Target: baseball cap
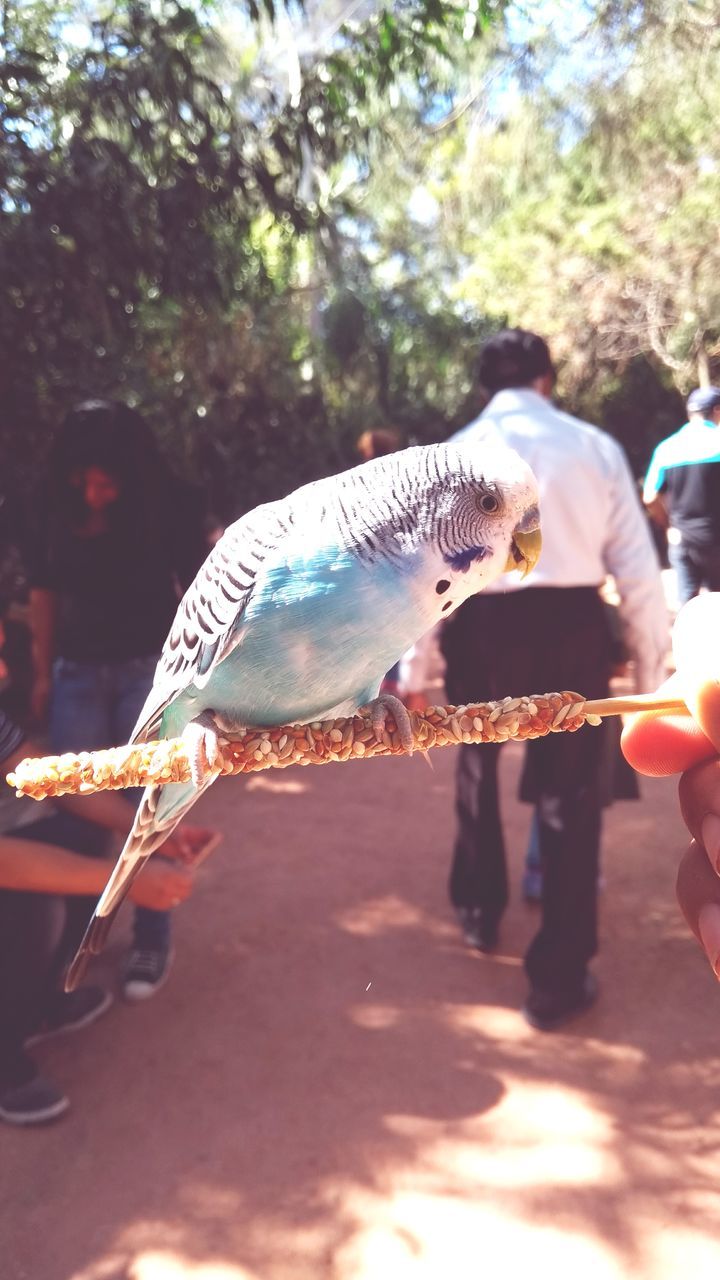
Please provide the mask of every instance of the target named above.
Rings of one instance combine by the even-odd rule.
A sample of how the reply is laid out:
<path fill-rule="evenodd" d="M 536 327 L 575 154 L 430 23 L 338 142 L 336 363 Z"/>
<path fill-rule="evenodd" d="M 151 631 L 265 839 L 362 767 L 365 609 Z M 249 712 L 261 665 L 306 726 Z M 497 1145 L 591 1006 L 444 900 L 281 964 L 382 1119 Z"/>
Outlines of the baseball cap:
<path fill-rule="evenodd" d="M 708 413 L 720 405 L 720 388 L 713 386 L 698 388 L 692 391 L 687 399 L 686 406 L 688 412 Z"/>

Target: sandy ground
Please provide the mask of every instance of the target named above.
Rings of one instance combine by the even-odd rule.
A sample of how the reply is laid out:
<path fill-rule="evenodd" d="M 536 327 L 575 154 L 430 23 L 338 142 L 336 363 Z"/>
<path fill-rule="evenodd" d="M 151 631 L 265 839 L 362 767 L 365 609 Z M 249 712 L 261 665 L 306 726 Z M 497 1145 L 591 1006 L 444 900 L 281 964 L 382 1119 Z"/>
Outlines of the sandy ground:
<path fill-rule="evenodd" d="M 512 802 L 521 748 L 505 748 L 504 784 L 516 890 L 497 956 L 486 959 L 463 948 L 445 903 L 445 881 L 452 828 L 453 749 L 435 753 L 432 773 L 420 758 L 295 770 L 218 783 L 196 815 L 223 828 L 226 841 L 204 868 L 194 897 L 177 919 L 177 959 L 171 982 L 142 1008 L 118 1004 L 96 1026 L 38 1049 L 44 1067 L 70 1092 L 73 1110 L 54 1127 L 31 1131 L 0 1130 L 0 1274 L 4 1280 L 423 1280 L 504 1278 L 714 1280 L 720 1276 L 719 989 L 679 918 L 672 885 L 683 836 L 671 782 L 643 780 L 643 802 L 616 805 L 606 821 L 602 950 L 596 964 L 603 997 L 595 1009 L 561 1034 L 534 1033 L 517 1013 L 526 989 L 520 961 L 536 919 L 517 894 L 528 812 Z M 125 920 L 97 971 L 114 980 L 127 938 Z"/>

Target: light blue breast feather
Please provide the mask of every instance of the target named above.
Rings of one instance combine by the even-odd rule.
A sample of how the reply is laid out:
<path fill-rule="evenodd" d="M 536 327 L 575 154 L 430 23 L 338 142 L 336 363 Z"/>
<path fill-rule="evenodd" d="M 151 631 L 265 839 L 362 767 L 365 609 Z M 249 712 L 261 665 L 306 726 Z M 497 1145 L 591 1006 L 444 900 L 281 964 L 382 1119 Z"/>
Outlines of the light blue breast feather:
<path fill-rule="evenodd" d="M 219 664 L 203 689 L 186 689 L 167 709 L 163 717 L 163 733 L 172 735 L 203 709 L 220 710 L 238 723 L 263 726 L 319 719 L 339 704 L 365 701 L 369 691 L 375 692 L 385 672 L 422 631 L 426 623 L 412 582 L 419 564 L 412 556 L 401 562 L 380 559 L 371 564 L 335 547 L 302 551 L 264 568 L 240 621 L 240 642 Z"/>

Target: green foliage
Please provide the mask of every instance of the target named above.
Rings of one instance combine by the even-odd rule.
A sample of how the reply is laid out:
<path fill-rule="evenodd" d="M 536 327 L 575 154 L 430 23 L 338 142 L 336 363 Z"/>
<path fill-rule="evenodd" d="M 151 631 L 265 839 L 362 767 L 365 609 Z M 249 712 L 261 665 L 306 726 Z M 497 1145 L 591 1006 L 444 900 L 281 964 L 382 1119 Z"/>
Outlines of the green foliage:
<path fill-rule="evenodd" d="M 25 483 L 58 416 L 79 397 L 116 394 L 142 406 L 179 464 L 208 483 L 222 518 L 354 460 L 354 439 L 366 427 L 393 426 L 411 440 L 440 439 L 477 412 L 474 361 L 484 335 L 507 322 L 537 329 L 550 339 L 562 369 L 560 387 L 569 408 L 602 422 L 622 438 L 640 471 L 653 442 L 682 412 L 677 392 L 705 375 L 720 380 L 720 244 L 714 231 L 720 194 L 719 91 L 715 74 L 720 0 L 595 0 L 567 47 L 547 12 L 542 30 L 500 0 L 364 2 L 344 28 L 342 0 L 306 1 L 306 18 L 290 0 L 4 0 L 0 70 L 0 389 L 6 483 Z"/>
<path fill-rule="evenodd" d="M 360 387 L 365 398 L 374 379 L 360 375 L 361 356 L 348 349 L 349 373 L 322 339 L 320 299 L 342 289 L 336 259 L 337 223 L 347 205 L 334 184 L 344 165 L 361 171 L 390 94 L 403 84 L 420 100 L 429 101 L 453 42 L 472 43 L 503 4 L 485 0 L 470 5 L 413 0 L 372 8 L 364 23 L 341 29 L 329 48 L 290 59 L 272 24 L 284 7 L 267 0 L 224 7 L 190 0 L 120 0 L 94 3 L 7 0 L 2 9 L 0 80 L 0 335 L 4 356 L 0 373 L 5 475 L 22 480 L 33 471 L 51 426 L 72 401 L 91 394 L 120 395 L 143 405 L 183 465 L 216 467 L 242 507 L 346 461 L 354 413 L 352 394 Z M 389 412 L 422 381 L 417 371 L 401 376 L 381 330 L 382 303 L 371 288 L 361 304 L 370 317 L 367 332 L 355 334 L 355 348 L 365 343 L 365 362 L 386 370 L 374 380 L 378 413 Z M 234 19 L 233 38 L 225 38 L 228 15 Z"/>
<path fill-rule="evenodd" d="M 489 332 L 488 324 L 448 308 L 434 309 L 421 286 L 407 284 L 401 289 L 380 289 L 367 280 L 361 293 L 342 288 L 332 297 L 324 314 L 324 382 L 328 406 L 332 409 L 347 457 L 355 438 L 366 428 L 380 426 L 395 428 L 407 442 L 427 443 L 444 438 L 478 410 L 474 371 L 479 345 Z"/>
<path fill-rule="evenodd" d="M 412 278 L 431 277 L 444 305 L 469 314 L 533 328 L 549 338 L 560 365 L 560 389 L 569 408 L 586 413 L 620 435 L 640 471 L 654 442 L 682 412 L 682 393 L 700 380 L 720 380 L 720 243 L 715 232 L 720 191 L 720 155 L 717 138 L 720 95 L 714 69 L 720 36 L 720 4 L 659 0 L 627 4 L 588 4 L 566 50 L 560 34 L 528 32 L 525 46 L 497 26 L 492 40 L 459 65 L 452 106 L 430 125 L 404 118 L 397 126 L 400 137 L 368 197 L 380 230 L 375 233 L 389 256 L 402 242 Z M 430 197 L 432 209 L 420 236 L 407 221 L 407 199 L 420 188 Z"/>

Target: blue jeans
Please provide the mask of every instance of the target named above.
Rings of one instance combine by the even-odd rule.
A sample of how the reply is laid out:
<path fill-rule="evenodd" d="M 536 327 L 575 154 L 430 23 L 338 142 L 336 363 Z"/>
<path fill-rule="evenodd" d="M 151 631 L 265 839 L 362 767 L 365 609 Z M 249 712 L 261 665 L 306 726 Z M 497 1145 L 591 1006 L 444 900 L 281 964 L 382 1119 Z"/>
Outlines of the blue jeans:
<path fill-rule="evenodd" d="M 668 548 L 668 560 L 676 575 L 678 601 L 681 606 L 698 594 L 703 586 L 712 591 L 720 591 L 720 547 L 700 547 L 682 542 L 678 545 L 670 544 Z"/>
<path fill-rule="evenodd" d="M 57 659 L 54 665 L 50 715 L 50 749 L 55 753 L 99 750 L 128 742 L 153 680 L 158 654 L 123 662 L 105 664 L 83 663 L 63 658 Z M 170 939 L 170 913 L 137 907 L 134 916 L 134 946 L 143 949 L 167 949 Z M 107 856 L 110 838 L 104 830 L 72 815 L 66 814 L 76 826 L 76 838 L 68 845 L 92 856 Z M 142 792 L 141 787 L 127 790 L 128 800 L 138 802 Z M 89 826 L 94 830 L 88 840 Z"/>

